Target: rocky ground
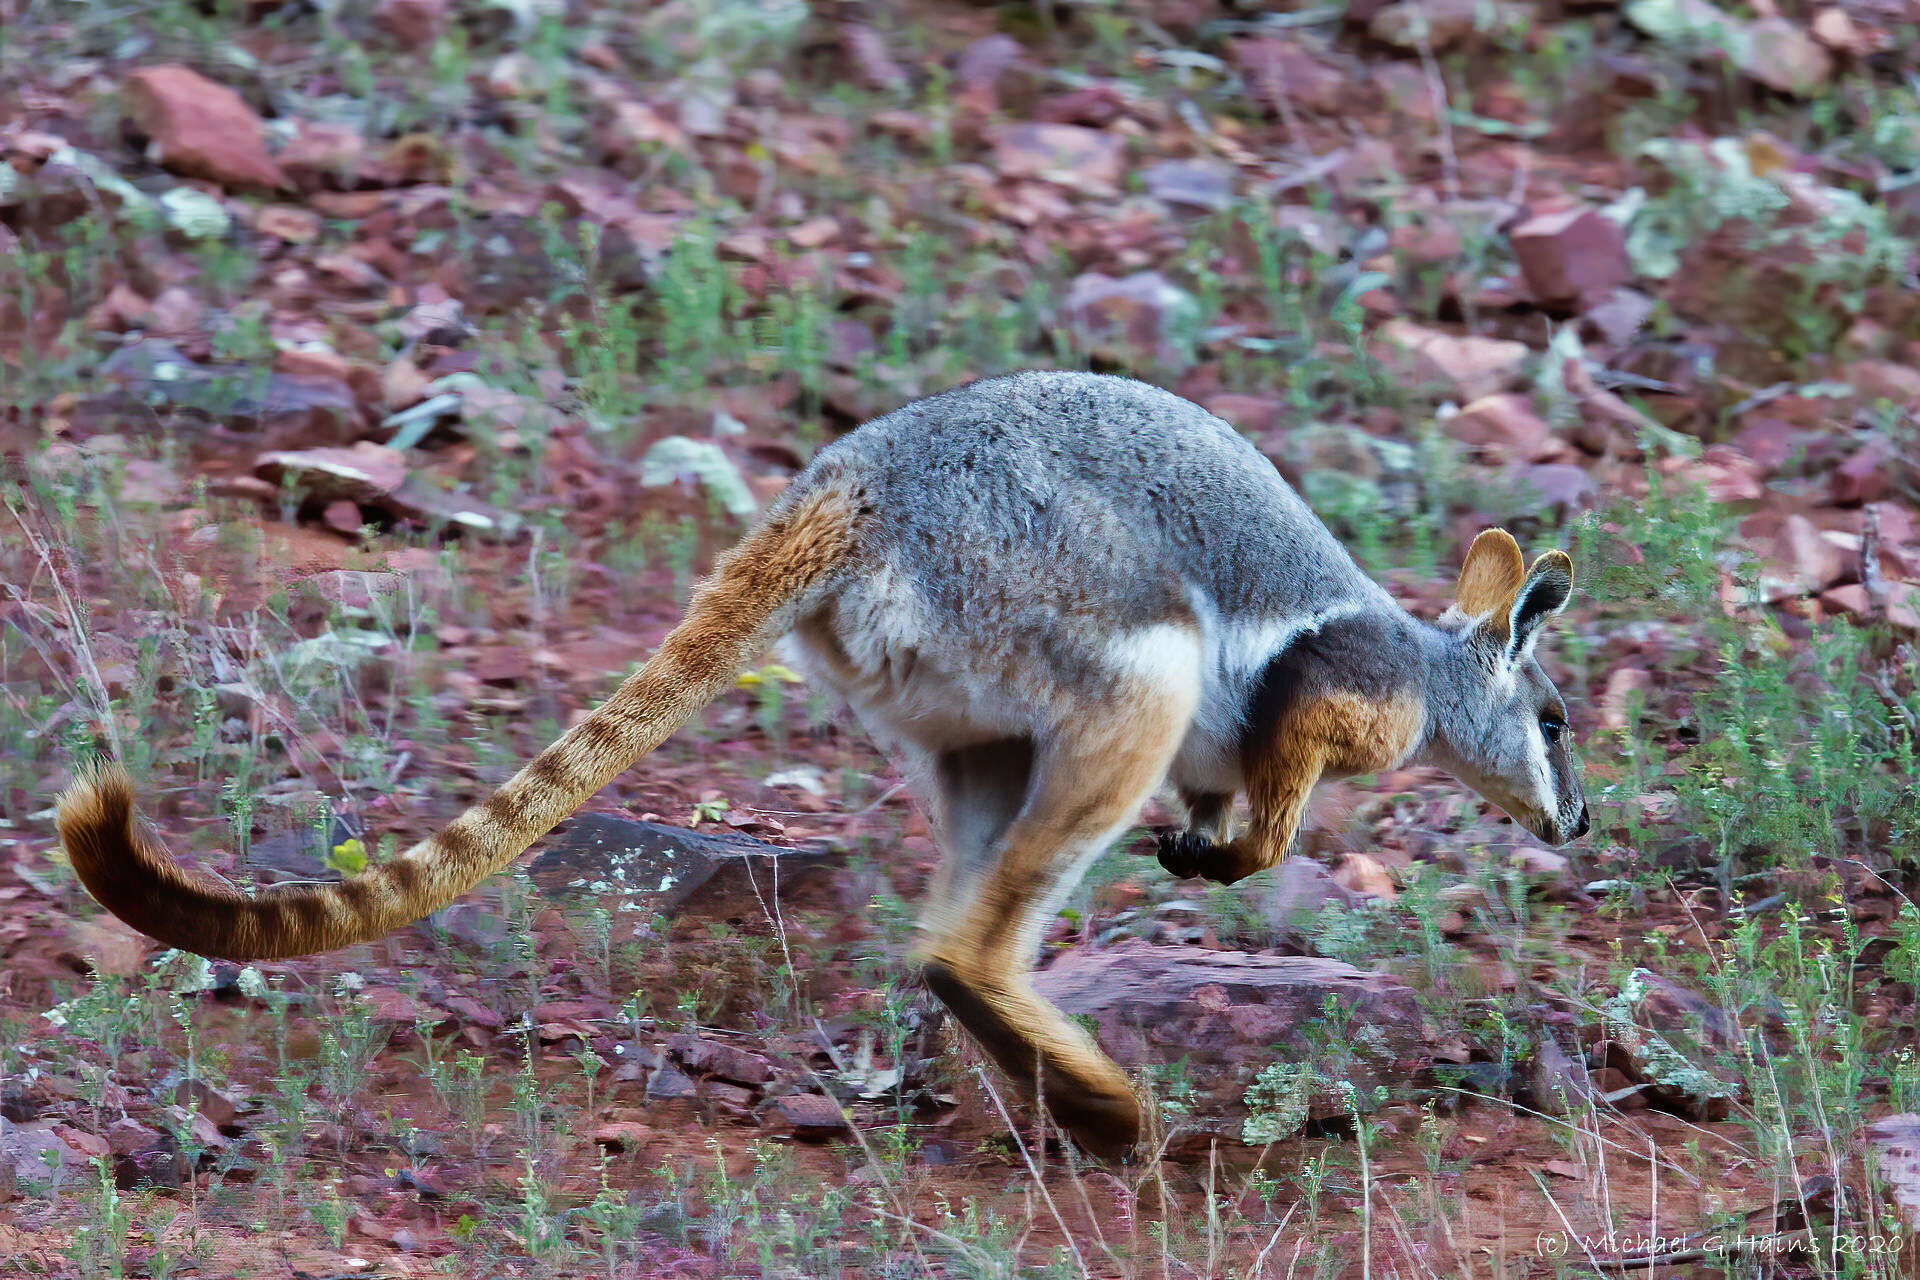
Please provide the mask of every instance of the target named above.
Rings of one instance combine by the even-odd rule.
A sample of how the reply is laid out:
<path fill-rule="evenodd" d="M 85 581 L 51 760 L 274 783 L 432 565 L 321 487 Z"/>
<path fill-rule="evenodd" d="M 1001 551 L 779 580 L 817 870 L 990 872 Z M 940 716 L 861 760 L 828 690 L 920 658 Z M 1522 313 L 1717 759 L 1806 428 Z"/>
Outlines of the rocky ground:
<path fill-rule="evenodd" d="M 1920 9 L 1907 0 L 1243 3 L 577 5 L 558 0 L 0 1 L 0 733 L 0 1155 L 0 1260 L 23 1275 L 1194 1276 L 1911 1275 L 1920 1216 L 1920 793 L 1914 784 L 1920 711 Z M 1041 985 L 1092 1027 L 1156 1100 L 1155 1150 L 1129 1167 L 1081 1162 L 984 1066 L 900 963 L 934 851 L 895 774 L 834 705 L 771 657 L 522 866 L 429 921 L 349 953 L 242 969 L 157 951 L 92 907 L 52 840 L 50 798 L 96 754 L 127 762 L 154 828 L 189 861 L 257 882 L 346 874 L 437 827 L 586 711 L 670 626 L 701 568 L 820 445 L 873 414 L 969 377 L 1034 365 L 1126 371 L 1193 396 L 1246 432 L 1411 609 L 1438 613 L 1467 539 L 1490 523 L 1575 554 L 1582 594 L 1542 653 L 1570 703 L 1596 819 L 1584 845 L 1554 854 L 1436 773 L 1414 770 L 1323 788 L 1299 858 L 1231 890 L 1170 880 L 1142 828 L 1102 860 L 1047 934 Z"/>

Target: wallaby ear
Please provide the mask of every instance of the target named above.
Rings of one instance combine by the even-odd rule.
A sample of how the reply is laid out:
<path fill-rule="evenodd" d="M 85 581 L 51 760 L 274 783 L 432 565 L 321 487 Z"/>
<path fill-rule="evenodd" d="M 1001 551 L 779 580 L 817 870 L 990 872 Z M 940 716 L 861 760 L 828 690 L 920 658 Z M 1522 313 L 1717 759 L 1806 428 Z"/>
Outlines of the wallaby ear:
<path fill-rule="evenodd" d="M 1529 650 L 1542 624 L 1565 608 L 1570 598 L 1573 585 L 1573 564 L 1566 552 L 1552 549 L 1536 558 L 1514 600 L 1509 613 L 1509 652 L 1517 659 Z"/>
<path fill-rule="evenodd" d="M 1502 528 L 1482 531 L 1471 545 L 1462 566 L 1456 589 L 1457 606 L 1468 618 L 1492 614 L 1496 626 L 1504 626 L 1526 576 L 1524 557 L 1515 539 Z"/>

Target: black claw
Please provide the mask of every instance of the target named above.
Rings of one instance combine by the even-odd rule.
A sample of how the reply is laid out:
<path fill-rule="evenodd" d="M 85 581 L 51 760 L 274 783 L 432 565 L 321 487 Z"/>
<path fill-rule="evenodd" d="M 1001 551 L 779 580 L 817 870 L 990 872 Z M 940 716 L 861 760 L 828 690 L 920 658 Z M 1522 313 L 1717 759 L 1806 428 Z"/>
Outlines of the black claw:
<path fill-rule="evenodd" d="M 1215 861 L 1216 846 L 1207 837 L 1189 830 L 1169 830 L 1159 832 L 1159 862 L 1170 874 L 1182 878 L 1193 878 L 1205 875 L 1205 869 Z"/>

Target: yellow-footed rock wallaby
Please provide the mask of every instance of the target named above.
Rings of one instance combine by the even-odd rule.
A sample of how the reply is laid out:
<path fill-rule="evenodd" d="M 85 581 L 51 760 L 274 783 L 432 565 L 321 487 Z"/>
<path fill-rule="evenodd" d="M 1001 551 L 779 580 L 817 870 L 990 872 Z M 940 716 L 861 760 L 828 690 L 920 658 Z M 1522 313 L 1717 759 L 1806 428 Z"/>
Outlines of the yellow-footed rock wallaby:
<path fill-rule="evenodd" d="M 133 826 L 131 782 L 115 768 L 80 778 L 61 799 L 57 826 L 74 869 L 98 902 L 139 930 L 182 950 L 237 960 L 297 956 L 375 938 L 446 904 L 509 862 L 733 683 L 736 670 L 784 633 L 903 767 L 945 855 L 922 920 L 916 958 L 931 988 L 1015 1082 L 1040 1087 L 1048 1109 L 1089 1150 L 1123 1154 L 1137 1141 L 1141 1115 L 1126 1077 L 1083 1031 L 1034 994 L 1027 977 L 1042 927 L 1084 868 L 1166 781 L 1190 812 L 1187 830 L 1161 836 L 1160 860 L 1172 873 L 1232 883 L 1284 858 L 1316 780 L 1428 761 L 1453 773 L 1549 844 L 1580 837 L 1589 825 L 1562 700 L 1532 655 L 1540 626 L 1565 606 L 1573 584 L 1570 558 L 1550 550 L 1528 565 L 1504 530 L 1483 532 L 1465 558 L 1454 606 L 1434 623 L 1416 620 L 1370 579 L 1261 454 L 1224 422 L 1175 395 L 1123 378 L 1048 371 L 988 379 L 900 408 L 821 450 L 738 546 L 725 554 L 656 653 L 603 704 L 486 799 L 392 861 L 335 884 L 274 886 L 249 895 L 186 870 Z M 1229 830 L 1234 796 L 1246 793 L 1252 819 L 1238 835 Z"/>

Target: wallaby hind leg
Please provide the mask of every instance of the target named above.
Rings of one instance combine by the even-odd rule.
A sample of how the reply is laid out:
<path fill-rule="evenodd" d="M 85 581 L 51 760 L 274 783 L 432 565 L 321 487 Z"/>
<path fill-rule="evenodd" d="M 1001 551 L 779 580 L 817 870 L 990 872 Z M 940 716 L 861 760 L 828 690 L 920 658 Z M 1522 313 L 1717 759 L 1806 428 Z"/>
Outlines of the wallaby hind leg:
<path fill-rule="evenodd" d="M 1031 778 L 1018 812 L 968 876 L 966 850 L 949 850 L 951 866 L 927 912 L 919 954 L 929 986 L 994 1060 L 1021 1087 L 1039 1089 L 1051 1114 L 1084 1147 L 1100 1155 L 1123 1156 L 1139 1139 L 1139 1108 L 1126 1077 L 1087 1034 L 1033 991 L 1028 975 L 1043 924 L 1091 859 L 1128 822 L 1161 779 L 1186 726 L 1193 704 L 1191 690 L 1159 688 L 1129 696 L 1043 738 L 1033 748 Z M 1004 786 L 976 789 L 944 779 L 941 801 L 949 830 L 969 829 L 957 813 L 970 802 L 993 804 L 1004 799 Z"/>

